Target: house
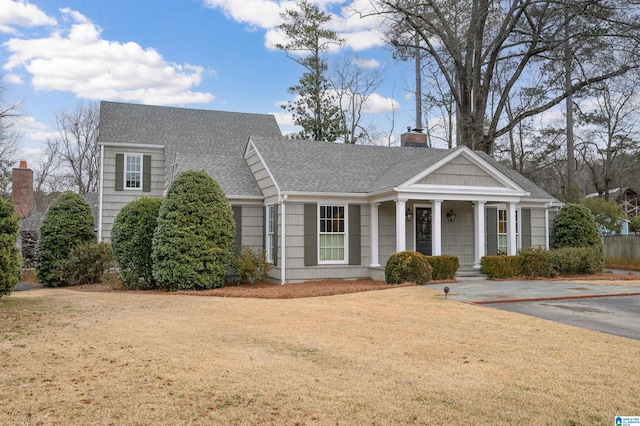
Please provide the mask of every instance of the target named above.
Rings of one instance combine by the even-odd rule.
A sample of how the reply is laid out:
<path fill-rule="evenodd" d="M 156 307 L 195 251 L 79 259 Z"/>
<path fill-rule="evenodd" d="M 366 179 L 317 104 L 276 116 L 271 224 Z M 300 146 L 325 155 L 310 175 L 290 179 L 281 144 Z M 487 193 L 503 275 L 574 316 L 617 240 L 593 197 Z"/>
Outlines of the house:
<path fill-rule="evenodd" d="M 626 216 L 636 217 L 639 212 L 639 193 L 630 187 L 619 187 L 608 190 L 608 194 L 609 200 L 613 200 L 620 204 Z M 601 198 L 605 195 L 597 193 L 586 194 L 586 198 Z"/>
<path fill-rule="evenodd" d="M 402 147 L 349 145 L 284 139 L 273 116 L 264 115 L 102 102 L 100 113 L 99 143 L 101 156 L 98 234 L 100 240 L 108 240 L 115 216 L 124 205 L 142 196 L 162 197 L 177 172 L 189 169 L 203 169 L 219 182 L 232 206 L 237 225 L 236 243 L 257 249 L 264 248 L 269 261 L 273 263 L 271 277 L 281 283 L 313 279 L 370 277 L 381 278 L 386 261 L 392 253 L 407 249 L 416 250 L 429 255 L 449 254 L 457 256 L 462 264 L 478 266 L 483 255 L 503 252 L 514 255 L 520 247 L 548 247 L 552 220 L 560 203 L 549 194 L 516 172 L 496 162 L 489 156 L 461 146 L 451 150 L 425 148 L 425 135 L 410 132 L 402 136 Z"/>

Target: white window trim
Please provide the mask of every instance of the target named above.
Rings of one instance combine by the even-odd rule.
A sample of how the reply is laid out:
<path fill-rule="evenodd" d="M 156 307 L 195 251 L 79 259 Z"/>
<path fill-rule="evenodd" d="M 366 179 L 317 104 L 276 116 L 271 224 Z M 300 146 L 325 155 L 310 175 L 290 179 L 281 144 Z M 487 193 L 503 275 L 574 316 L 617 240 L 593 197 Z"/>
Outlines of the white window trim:
<path fill-rule="evenodd" d="M 123 190 L 134 191 L 142 191 L 144 186 L 144 181 L 143 183 L 144 175 L 144 155 L 137 153 L 124 153 L 123 176 Z M 140 186 L 137 188 L 127 187 L 127 157 L 138 157 L 140 160 Z"/>
<path fill-rule="evenodd" d="M 266 216 L 265 221 L 266 225 L 265 234 L 265 254 L 267 262 L 273 263 L 274 259 L 274 253 L 272 253 L 273 245 L 273 239 L 275 235 L 275 227 L 277 226 L 274 215 L 275 211 L 275 204 L 271 204 L 266 206 L 265 212 Z M 273 225 L 273 229 L 270 233 L 269 228 L 271 222 Z"/>
<path fill-rule="evenodd" d="M 323 203 L 318 203 L 317 207 L 317 261 L 318 265 L 345 265 L 349 263 L 348 240 L 349 240 L 348 217 L 348 206 L 347 204 L 331 202 L 325 202 Z M 329 260 L 331 261 L 324 260 L 320 260 L 320 234 L 321 236 L 320 227 L 320 210 L 321 206 L 344 207 L 344 245 L 343 249 L 344 259 L 340 261 Z"/>
<path fill-rule="evenodd" d="M 500 235 L 505 235 L 507 238 L 507 247 L 504 248 L 505 253 L 508 249 L 508 228 L 509 230 L 508 221 L 508 206 L 504 205 L 498 205 L 497 208 L 496 220 L 497 220 L 496 226 L 497 244 L 498 250 L 500 250 L 499 239 Z M 521 218 L 522 217 L 520 208 L 516 208 L 515 213 L 516 211 L 516 252 L 522 249 L 522 245 Z M 501 234 L 499 231 L 500 211 L 506 211 L 506 221 L 507 233 Z"/>

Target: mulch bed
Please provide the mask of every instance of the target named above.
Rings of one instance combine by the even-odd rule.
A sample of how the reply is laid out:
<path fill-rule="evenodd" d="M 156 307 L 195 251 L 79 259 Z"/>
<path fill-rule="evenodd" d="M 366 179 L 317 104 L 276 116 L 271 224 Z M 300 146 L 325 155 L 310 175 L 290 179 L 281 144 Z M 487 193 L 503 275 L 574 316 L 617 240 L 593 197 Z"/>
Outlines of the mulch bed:
<path fill-rule="evenodd" d="M 270 299 L 286 299 L 310 297 L 326 296 L 359 292 L 381 290 L 416 285 L 412 283 L 405 283 L 397 285 L 391 285 L 370 279 L 346 280 L 337 279 L 335 280 L 311 281 L 283 285 L 273 284 L 263 282 L 257 283 L 254 288 L 247 284 L 237 285 L 229 285 L 218 289 L 195 291 L 179 291 L 175 294 L 182 294 L 202 296 L 229 297 L 261 298 Z"/>

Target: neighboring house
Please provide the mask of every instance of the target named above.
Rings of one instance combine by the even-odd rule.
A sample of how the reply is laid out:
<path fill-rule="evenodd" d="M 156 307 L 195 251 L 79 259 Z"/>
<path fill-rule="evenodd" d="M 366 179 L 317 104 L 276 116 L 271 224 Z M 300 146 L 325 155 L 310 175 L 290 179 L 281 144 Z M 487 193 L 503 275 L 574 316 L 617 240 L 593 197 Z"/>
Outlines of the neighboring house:
<path fill-rule="evenodd" d="M 98 232 L 100 240 L 108 240 L 115 216 L 125 204 L 143 196 L 162 196 L 177 173 L 189 169 L 203 169 L 219 182 L 232 206 L 237 225 L 236 243 L 256 249 L 264 248 L 273 266 L 270 277 L 282 283 L 312 279 L 382 277 L 384 264 L 392 253 L 408 249 L 431 255 L 448 254 L 457 256 L 462 264 L 478 266 L 482 255 L 503 252 L 514 255 L 520 247 L 549 247 L 550 230 L 559 202 L 523 176 L 493 160 L 490 156 L 463 147 L 447 150 L 425 148 L 427 135 L 408 133 L 402 136 L 403 147 L 381 147 L 283 139 L 274 116 L 102 102 L 100 116 L 101 175 Z"/>
<path fill-rule="evenodd" d="M 26 160 L 21 160 L 18 167 L 12 169 L 12 196 L 15 206 L 15 212 L 18 216 L 20 220 L 20 229 L 18 237 L 18 246 L 21 251 L 24 263 L 29 264 L 34 261 L 39 235 L 40 227 L 45 214 L 48 203 L 48 201 L 45 206 L 43 200 L 36 202 L 34 194 L 34 175 L 32 170 L 28 166 Z M 94 227 L 98 222 L 98 193 L 93 192 L 83 194 L 83 198 L 90 205 L 94 222 Z M 52 198 L 58 194 L 50 194 Z"/>
<path fill-rule="evenodd" d="M 639 195 L 637 191 L 630 187 L 619 187 L 608 190 L 609 200 L 613 200 L 620 204 L 627 217 L 631 216 L 634 217 L 639 214 Z M 604 196 L 596 192 L 586 195 L 586 198 L 601 198 Z"/>

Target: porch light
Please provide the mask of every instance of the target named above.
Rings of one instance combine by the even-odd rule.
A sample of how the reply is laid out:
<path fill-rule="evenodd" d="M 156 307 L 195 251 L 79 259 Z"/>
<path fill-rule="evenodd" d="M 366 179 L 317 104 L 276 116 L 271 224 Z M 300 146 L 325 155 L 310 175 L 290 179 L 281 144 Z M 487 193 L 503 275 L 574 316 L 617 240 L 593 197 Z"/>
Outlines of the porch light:
<path fill-rule="evenodd" d="M 451 208 L 450 210 L 446 215 L 448 221 L 451 222 L 455 222 L 456 216 L 456 215 Z"/>
<path fill-rule="evenodd" d="M 407 209 L 406 214 L 406 218 L 408 222 L 412 221 L 413 215 L 413 214 L 410 209 Z"/>

